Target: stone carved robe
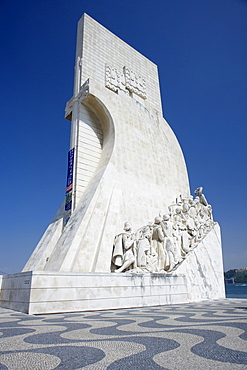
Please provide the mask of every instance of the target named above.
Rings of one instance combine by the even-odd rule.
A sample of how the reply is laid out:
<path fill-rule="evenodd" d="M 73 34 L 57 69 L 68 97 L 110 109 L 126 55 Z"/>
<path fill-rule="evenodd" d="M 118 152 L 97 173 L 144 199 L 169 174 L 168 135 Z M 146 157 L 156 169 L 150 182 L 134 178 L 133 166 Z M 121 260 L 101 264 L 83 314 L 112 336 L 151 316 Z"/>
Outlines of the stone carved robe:
<path fill-rule="evenodd" d="M 116 236 L 114 240 L 113 250 L 112 261 L 115 266 L 120 267 L 122 266 L 123 262 L 123 251 L 122 234 L 120 234 Z"/>
<path fill-rule="evenodd" d="M 173 268 L 174 266 L 178 261 L 176 250 L 176 244 L 173 235 L 173 222 L 169 221 L 162 221 L 161 225 L 165 237 L 164 241 L 164 245 L 166 252 L 166 267 L 169 267 L 169 269 Z"/>
<path fill-rule="evenodd" d="M 134 242 L 132 238 L 132 234 L 127 232 L 119 234 L 115 237 L 113 249 L 112 261 L 115 266 L 120 267 L 129 259 L 133 259 L 134 255 L 132 248 L 132 246 Z"/>
<path fill-rule="evenodd" d="M 154 249 L 157 254 L 158 258 L 158 268 L 159 270 L 163 270 L 168 267 L 167 264 L 167 254 L 164 245 L 164 241 L 165 239 L 164 234 L 162 228 L 160 224 L 155 224 L 153 230 L 152 241 L 152 245 Z"/>

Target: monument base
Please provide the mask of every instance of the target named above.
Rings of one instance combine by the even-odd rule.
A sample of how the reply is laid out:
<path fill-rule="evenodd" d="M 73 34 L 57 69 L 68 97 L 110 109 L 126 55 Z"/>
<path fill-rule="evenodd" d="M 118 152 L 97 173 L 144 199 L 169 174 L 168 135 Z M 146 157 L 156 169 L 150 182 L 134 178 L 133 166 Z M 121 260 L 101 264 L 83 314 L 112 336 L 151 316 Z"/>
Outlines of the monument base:
<path fill-rule="evenodd" d="M 123 273 L 91 272 L 77 273 L 65 272 L 29 271 L 20 273 L 0 276 L 1 291 L 0 298 L 0 307 L 7 308 L 31 314 L 39 314 L 125 308 L 185 303 L 213 299 L 225 298 L 220 231 L 219 225 L 215 224 L 212 229 L 199 244 L 196 248 L 191 251 L 179 267 L 171 273 L 135 273 L 127 272 Z"/>
<path fill-rule="evenodd" d="M 137 274 L 127 273 L 123 274 L 111 273 L 65 273 L 51 272 L 32 271 L 3 276 L 2 280 L 1 301 L 1 307 L 8 308 L 30 314 L 36 314 L 68 312 L 113 309 L 174 304 L 188 302 L 187 286 L 185 276 L 173 275 L 158 273 Z"/>

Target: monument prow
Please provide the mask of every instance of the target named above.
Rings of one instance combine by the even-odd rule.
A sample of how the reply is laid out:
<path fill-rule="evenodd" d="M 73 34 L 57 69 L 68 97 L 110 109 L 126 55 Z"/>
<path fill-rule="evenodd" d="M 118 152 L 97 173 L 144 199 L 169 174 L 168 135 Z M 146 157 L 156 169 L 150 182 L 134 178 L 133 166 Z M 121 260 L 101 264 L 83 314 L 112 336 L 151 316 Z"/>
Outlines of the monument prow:
<path fill-rule="evenodd" d="M 65 116 L 71 123 L 70 149 L 68 155 L 68 173 L 65 200 L 20 274 L 3 277 L 1 303 L 3 307 L 9 307 L 31 313 L 60 312 L 93 309 L 114 308 L 183 302 L 224 297 L 223 275 L 219 226 L 212 219 L 211 209 L 202 193 L 202 188 L 198 188 L 195 199 L 191 196 L 186 166 L 181 148 L 172 130 L 163 117 L 157 66 L 84 13 L 78 24 L 74 88 L 73 97 L 66 103 Z M 9 284 L 17 286 L 28 280 L 29 296 L 22 305 L 20 301 L 20 288 L 17 295 L 11 293 L 11 301 Z M 121 234 L 122 226 L 128 220 L 135 230 L 135 237 L 130 229 Z M 169 219 L 158 220 L 160 209 Z M 194 274 L 198 282 L 197 287 L 192 284 Z M 205 255 L 210 262 L 205 264 Z"/>

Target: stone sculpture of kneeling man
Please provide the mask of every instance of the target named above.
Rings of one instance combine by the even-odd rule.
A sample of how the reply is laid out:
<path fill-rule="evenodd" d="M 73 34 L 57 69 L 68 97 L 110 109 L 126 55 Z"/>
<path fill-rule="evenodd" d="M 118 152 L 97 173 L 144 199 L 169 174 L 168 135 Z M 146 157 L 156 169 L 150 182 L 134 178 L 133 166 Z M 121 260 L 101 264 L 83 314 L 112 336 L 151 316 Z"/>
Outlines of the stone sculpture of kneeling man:
<path fill-rule="evenodd" d="M 112 260 L 114 266 L 118 267 L 120 267 L 114 270 L 118 273 L 122 272 L 130 267 L 130 266 L 135 264 L 135 254 L 134 256 L 135 241 L 132 234 L 131 225 L 129 222 L 125 222 L 124 227 L 124 232 L 116 236 L 114 242 L 114 246 Z"/>

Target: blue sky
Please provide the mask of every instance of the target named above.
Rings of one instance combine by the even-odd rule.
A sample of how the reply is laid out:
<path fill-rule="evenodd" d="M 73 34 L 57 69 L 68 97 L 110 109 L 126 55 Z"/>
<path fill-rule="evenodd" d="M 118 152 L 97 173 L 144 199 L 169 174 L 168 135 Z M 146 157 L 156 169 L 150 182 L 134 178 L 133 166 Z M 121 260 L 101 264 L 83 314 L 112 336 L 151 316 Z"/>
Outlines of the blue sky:
<path fill-rule="evenodd" d="M 0 271 L 9 273 L 20 272 L 64 198 L 67 166 L 67 152 L 69 147 L 70 123 L 64 119 L 64 104 L 72 97 L 74 63 L 77 23 L 84 11 L 159 66 L 159 70 L 164 116 L 176 134 L 183 150 L 187 164 L 192 191 L 199 186 L 203 186 L 205 194 L 214 211 L 214 219 L 220 223 L 222 229 L 223 251 L 225 269 L 247 267 L 246 216 L 247 146 L 247 0 L 139 0 L 133 1 L 93 0 L 89 1 L 79 0 L 0 0 L 1 57 L 0 62 L 1 81 L 0 85 L 1 169 L 2 194 L 1 199 L 1 242 Z"/>

